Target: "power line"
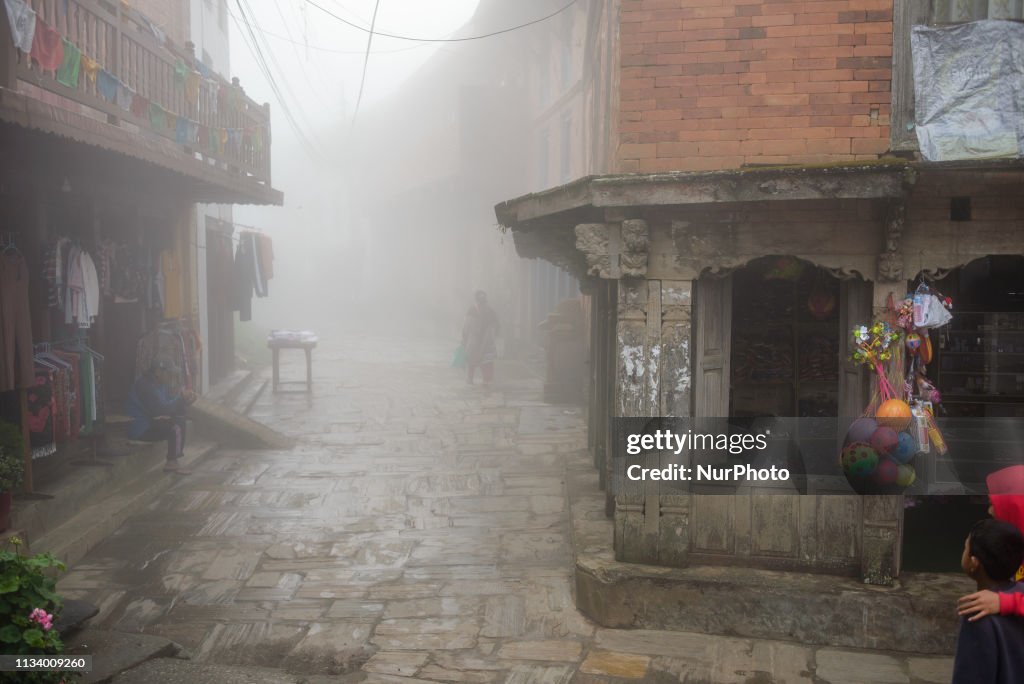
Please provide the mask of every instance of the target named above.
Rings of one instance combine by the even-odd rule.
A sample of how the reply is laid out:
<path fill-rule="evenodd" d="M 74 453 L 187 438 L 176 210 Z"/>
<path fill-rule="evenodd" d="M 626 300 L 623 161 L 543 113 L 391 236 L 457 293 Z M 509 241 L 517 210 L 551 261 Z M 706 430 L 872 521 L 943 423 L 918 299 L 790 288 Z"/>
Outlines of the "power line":
<path fill-rule="evenodd" d="M 366 50 L 344 50 L 316 45 L 311 45 L 304 42 L 296 41 L 294 38 L 270 31 L 262 27 L 257 27 L 260 33 L 297 46 L 301 46 L 310 49 L 334 54 L 357 55 L 364 55 Z M 382 50 L 372 51 L 372 55 L 393 54 L 421 49 L 430 46 L 426 43 L 416 45 L 392 50 Z M 229 11 L 232 17 L 238 20 L 233 13 Z M 361 29 L 365 31 L 369 29 Z"/>
<path fill-rule="evenodd" d="M 456 38 L 427 38 L 406 36 L 382 32 L 373 30 L 373 26 L 369 29 L 345 19 L 311 0 L 305 0 L 306 3 L 343 23 L 359 30 L 380 36 L 401 40 L 432 43 L 457 42 L 473 41 L 491 37 L 514 31 L 540 23 L 560 14 L 575 4 L 578 0 L 572 0 L 555 12 L 526 23 L 500 30 L 475 36 Z"/>
<path fill-rule="evenodd" d="M 354 126 L 361 102 L 364 90 L 368 65 L 374 32 L 376 18 L 380 3 L 380 0 L 375 0 L 374 11 L 371 19 L 371 23 L 367 40 L 367 44 L 359 90 L 353 113 L 352 126 Z"/>
<path fill-rule="evenodd" d="M 236 17 L 232 16 L 238 26 L 244 41 L 252 54 L 260 70 L 276 98 L 286 119 L 300 141 L 306 148 L 311 157 L 318 158 L 317 147 L 311 143 L 288 106 L 286 100 L 277 84 L 262 52 L 241 0 L 235 0 L 243 20 L 245 31 Z"/>

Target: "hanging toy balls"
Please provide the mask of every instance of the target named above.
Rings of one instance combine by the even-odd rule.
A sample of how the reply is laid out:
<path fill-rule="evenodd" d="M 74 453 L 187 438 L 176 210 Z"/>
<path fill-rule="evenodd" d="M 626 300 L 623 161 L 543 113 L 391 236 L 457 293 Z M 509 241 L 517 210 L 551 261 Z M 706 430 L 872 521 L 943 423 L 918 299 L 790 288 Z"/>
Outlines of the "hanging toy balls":
<path fill-rule="evenodd" d="M 899 467 L 896 462 L 888 458 L 884 458 L 879 461 L 878 465 L 873 474 L 873 478 L 879 485 L 891 485 L 897 482 L 899 475 Z"/>
<path fill-rule="evenodd" d="M 873 418 L 867 417 L 863 417 L 854 421 L 849 428 L 846 438 L 847 444 L 856 442 L 869 443 L 872 436 L 878 428 L 878 424 Z"/>
<path fill-rule="evenodd" d="M 885 425 L 881 425 L 876 430 L 871 437 L 870 444 L 879 454 L 888 454 L 898 446 L 898 433 L 893 429 Z"/>
<path fill-rule="evenodd" d="M 909 425 L 912 415 L 909 405 L 904 401 L 893 398 L 885 401 L 877 408 L 875 416 L 879 424 L 887 426 L 897 431 L 903 430 Z"/>
<path fill-rule="evenodd" d="M 910 354 L 917 354 L 922 344 L 922 339 L 920 334 L 916 333 L 908 333 L 906 336 L 905 342 L 907 349 Z"/>
<path fill-rule="evenodd" d="M 895 448 L 890 452 L 890 456 L 900 464 L 905 464 L 918 452 L 918 447 L 916 439 L 909 432 L 900 432 L 898 435 L 898 442 Z"/>
<path fill-rule="evenodd" d="M 905 488 L 910 486 L 916 481 L 916 472 L 912 465 L 906 464 L 900 464 L 897 469 L 896 483 L 900 486 Z"/>
<path fill-rule="evenodd" d="M 933 357 L 933 349 L 930 337 L 927 333 L 921 336 L 921 344 L 917 353 L 922 365 L 926 365 L 930 363 Z"/>
<path fill-rule="evenodd" d="M 879 455 L 868 443 L 855 442 L 846 446 L 841 453 L 841 464 L 845 473 L 850 476 L 857 477 L 867 477 L 874 472 L 879 463 Z"/>

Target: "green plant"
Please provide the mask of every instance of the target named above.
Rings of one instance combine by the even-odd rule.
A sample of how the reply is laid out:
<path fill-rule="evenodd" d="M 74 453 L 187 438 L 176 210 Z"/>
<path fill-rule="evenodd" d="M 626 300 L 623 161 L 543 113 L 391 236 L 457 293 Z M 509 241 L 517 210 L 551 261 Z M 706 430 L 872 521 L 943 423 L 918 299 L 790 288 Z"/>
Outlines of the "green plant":
<path fill-rule="evenodd" d="M 62 608 L 62 600 L 56 592 L 56 579 L 48 574 L 48 570 L 64 571 L 67 567 L 49 552 L 31 556 L 20 553 L 21 540 L 13 536 L 0 552 L 0 639 L 0 651 L 7 655 L 32 656 L 49 656 L 61 654 L 64 646 L 53 623 Z M 73 678 L 74 674 L 54 672 L 20 672 L 17 681 L 44 684 L 67 682 Z"/>
<path fill-rule="evenodd" d="M 21 430 L 10 423 L 0 420 L 0 492 L 15 490 L 22 482 L 24 464 L 23 459 L 23 444 Z"/>

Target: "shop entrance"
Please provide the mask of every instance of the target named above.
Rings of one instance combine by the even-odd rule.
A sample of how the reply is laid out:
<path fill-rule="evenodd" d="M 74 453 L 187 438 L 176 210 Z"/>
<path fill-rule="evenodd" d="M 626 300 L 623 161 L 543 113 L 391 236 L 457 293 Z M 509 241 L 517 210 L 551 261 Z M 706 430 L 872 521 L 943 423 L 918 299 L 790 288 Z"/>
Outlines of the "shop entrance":
<path fill-rule="evenodd" d="M 793 257 L 775 256 L 757 259 L 734 273 L 732 291 L 732 327 L 730 401 L 730 417 L 836 417 L 838 413 L 840 337 L 840 281 L 823 269 Z"/>
<path fill-rule="evenodd" d="M 907 498 L 903 543 L 903 569 L 909 571 L 958 572 L 963 541 L 975 521 L 987 517 L 988 502 L 983 477 L 1000 463 L 1008 465 L 1019 461 L 1020 436 L 1012 434 L 1012 425 L 999 421 L 977 441 L 979 430 L 959 430 L 954 426 L 957 418 L 1024 418 L 1024 256 L 989 256 L 953 270 L 946 276 L 929 284 L 953 300 L 953 319 L 949 326 L 933 332 L 930 340 L 936 356 L 929 368 L 929 375 L 943 395 L 938 414 L 952 419 L 948 436 L 949 454 L 937 461 L 935 471 L 939 477 L 963 483 L 972 492 L 966 495 Z"/>

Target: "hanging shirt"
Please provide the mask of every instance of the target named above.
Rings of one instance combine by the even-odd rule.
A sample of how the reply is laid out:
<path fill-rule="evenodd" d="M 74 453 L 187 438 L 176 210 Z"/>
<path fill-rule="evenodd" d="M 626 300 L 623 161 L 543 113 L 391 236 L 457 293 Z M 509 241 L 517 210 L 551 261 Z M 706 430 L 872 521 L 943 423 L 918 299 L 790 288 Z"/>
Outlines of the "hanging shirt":
<path fill-rule="evenodd" d="M 13 42 L 16 47 L 25 53 L 31 53 L 36 27 L 36 12 L 22 0 L 4 0 Z"/>
<path fill-rule="evenodd" d="M 99 316 L 101 296 L 98 273 L 94 261 L 88 253 L 83 251 L 80 258 L 83 284 L 84 317 L 79 320 L 79 327 L 89 327 L 95 318 Z"/>
<path fill-rule="evenodd" d="M 182 318 L 185 314 L 184 305 L 182 271 L 181 263 L 177 253 L 172 250 L 166 250 L 161 253 L 161 269 L 164 281 L 164 317 L 171 319 Z"/>
<path fill-rule="evenodd" d="M 261 272 L 265 280 L 269 280 L 273 278 L 273 256 L 272 239 L 267 235 L 258 233 Z"/>

